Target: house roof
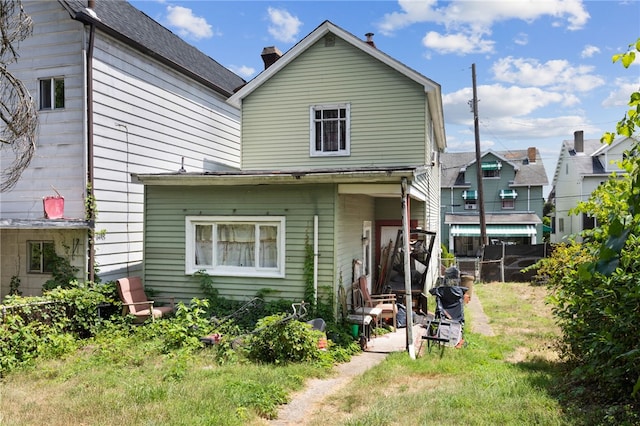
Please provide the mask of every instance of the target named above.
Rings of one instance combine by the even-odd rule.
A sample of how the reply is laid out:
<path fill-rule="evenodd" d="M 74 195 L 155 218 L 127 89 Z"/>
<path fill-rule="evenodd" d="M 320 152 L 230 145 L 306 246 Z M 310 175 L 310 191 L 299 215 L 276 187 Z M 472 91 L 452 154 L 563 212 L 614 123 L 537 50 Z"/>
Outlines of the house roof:
<path fill-rule="evenodd" d="M 331 33 L 383 63 L 412 80 L 423 86 L 427 97 L 436 133 L 436 138 L 442 150 L 446 144 L 441 90 L 441 86 L 437 83 L 405 65 L 359 38 L 328 21 L 325 21 L 313 31 L 280 57 L 275 63 L 264 70 L 226 101 L 239 108 L 243 99 L 248 96 L 274 75 L 280 71 L 328 33 Z"/>
<path fill-rule="evenodd" d="M 482 157 L 491 154 L 512 165 L 516 171 L 514 181 L 509 186 L 521 186 L 538 185 L 543 186 L 548 184 L 548 178 L 539 152 L 536 148 L 536 162 L 528 162 L 528 150 L 524 150 L 496 151 L 488 151 L 482 154 Z M 441 188 L 447 188 L 459 185 L 465 185 L 460 180 L 461 172 L 476 162 L 476 157 L 474 152 L 455 152 L 441 154 L 442 171 L 441 184 Z"/>
<path fill-rule="evenodd" d="M 68 10 L 72 18 L 87 24 L 95 24 L 96 28 L 120 40 L 131 47 L 171 67 L 227 97 L 231 96 L 236 89 L 246 83 L 243 79 L 191 45 L 124 0 L 96 0 L 94 10 L 87 9 L 87 0 L 58 0 Z"/>
<path fill-rule="evenodd" d="M 599 139 L 585 139 L 583 142 L 583 152 L 575 152 L 575 140 L 564 140 L 563 142 L 554 174 L 553 183 L 557 182 L 562 165 L 570 158 L 575 168 L 578 175 L 583 175 L 606 174 L 605 168 L 597 155 L 593 155 L 602 148 L 602 144 Z"/>

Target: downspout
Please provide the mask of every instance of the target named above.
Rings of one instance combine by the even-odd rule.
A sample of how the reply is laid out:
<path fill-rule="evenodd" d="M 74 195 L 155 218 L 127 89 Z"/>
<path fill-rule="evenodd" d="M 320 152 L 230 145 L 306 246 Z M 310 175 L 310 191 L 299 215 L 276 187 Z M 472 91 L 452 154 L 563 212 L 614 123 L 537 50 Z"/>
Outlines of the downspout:
<path fill-rule="evenodd" d="M 409 198 L 407 190 L 408 186 L 407 177 L 402 177 L 401 186 L 402 223 L 404 272 L 405 296 L 406 299 L 405 304 L 407 312 L 406 329 L 406 339 L 408 352 L 411 359 L 416 359 L 414 343 L 413 342 L 413 329 L 412 331 L 413 319 L 411 277 L 409 253 L 410 226 L 409 225 Z"/>
<path fill-rule="evenodd" d="M 87 198 L 93 206 L 95 202 L 94 195 L 94 175 L 93 116 L 93 77 L 92 68 L 95 32 L 95 25 L 93 22 L 89 24 L 89 43 L 86 55 L 86 92 L 87 136 Z M 95 276 L 94 263 L 95 265 L 95 222 L 96 216 L 94 208 L 87 208 L 86 213 L 90 228 L 90 236 L 88 242 L 88 278 L 90 282 L 94 282 Z M 94 2 L 89 0 L 89 8 L 93 10 Z"/>
<path fill-rule="evenodd" d="M 314 215 L 314 219 L 313 252 L 314 257 L 313 270 L 313 275 L 314 297 L 314 305 L 318 306 L 317 305 L 318 297 L 318 259 L 319 255 L 318 250 L 318 215 Z"/>

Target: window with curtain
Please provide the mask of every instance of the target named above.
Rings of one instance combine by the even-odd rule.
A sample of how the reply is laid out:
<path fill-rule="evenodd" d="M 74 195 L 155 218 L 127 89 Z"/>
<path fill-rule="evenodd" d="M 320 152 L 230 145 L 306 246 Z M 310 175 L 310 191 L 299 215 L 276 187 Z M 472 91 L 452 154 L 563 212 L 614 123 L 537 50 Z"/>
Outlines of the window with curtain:
<path fill-rule="evenodd" d="M 192 273 L 203 269 L 212 275 L 284 277 L 284 217 L 199 217 L 187 217 L 187 252 L 186 273 Z"/>
<path fill-rule="evenodd" d="M 348 156 L 350 153 L 350 108 L 349 104 L 338 104 L 334 105 L 318 105 L 312 106 L 310 111 L 311 129 L 311 139 L 310 156 L 323 156 L 330 155 Z"/>

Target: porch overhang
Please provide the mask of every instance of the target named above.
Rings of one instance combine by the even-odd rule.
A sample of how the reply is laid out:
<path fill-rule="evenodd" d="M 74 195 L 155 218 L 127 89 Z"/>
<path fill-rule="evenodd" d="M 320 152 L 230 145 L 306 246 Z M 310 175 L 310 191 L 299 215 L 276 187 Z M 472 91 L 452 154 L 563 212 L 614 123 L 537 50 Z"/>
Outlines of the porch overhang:
<path fill-rule="evenodd" d="M 345 194 L 351 191 L 364 191 L 364 187 L 357 187 L 362 184 L 373 185 L 368 191 L 377 191 L 381 195 L 396 196 L 400 194 L 400 189 L 392 187 L 404 178 L 411 182 L 425 172 L 425 165 L 413 166 L 336 169 L 264 171 L 255 170 L 249 171 L 211 171 L 196 173 L 184 173 L 132 174 L 133 179 L 145 185 L 188 186 L 230 186 L 253 185 L 286 184 L 317 184 L 328 183 L 339 184 Z M 419 198 L 424 195 L 414 187 L 412 196 Z"/>
<path fill-rule="evenodd" d="M 0 219 L 0 229 L 78 229 L 92 229 L 92 222 L 78 219 Z"/>

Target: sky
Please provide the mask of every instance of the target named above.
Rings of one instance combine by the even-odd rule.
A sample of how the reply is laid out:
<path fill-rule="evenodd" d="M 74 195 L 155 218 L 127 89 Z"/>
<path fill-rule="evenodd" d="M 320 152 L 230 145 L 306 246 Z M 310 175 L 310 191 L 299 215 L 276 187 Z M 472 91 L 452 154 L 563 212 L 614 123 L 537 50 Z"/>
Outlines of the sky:
<path fill-rule="evenodd" d="M 434 0 L 323 1 L 299 1 L 129 0 L 133 5 L 218 62 L 248 81 L 265 69 L 260 55 L 264 47 L 275 46 L 285 53 L 326 20 L 364 40 L 366 33 L 373 32 L 375 47 L 442 86 L 447 152 L 475 151 L 474 117 L 470 104 L 473 97 L 473 66 L 478 100 L 478 126 L 481 150 L 505 151 L 538 147 L 551 183 L 563 140 L 571 140 L 575 131 L 583 130 L 585 139 L 599 139 L 604 132 L 615 131 L 615 125 L 624 116 L 631 92 L 640 91 L 640 59 L 628 69 L 612 61 L 612 55 L 626 51 L 640 36 L 640 0 L 494 0 L 438 1 Z"/>

